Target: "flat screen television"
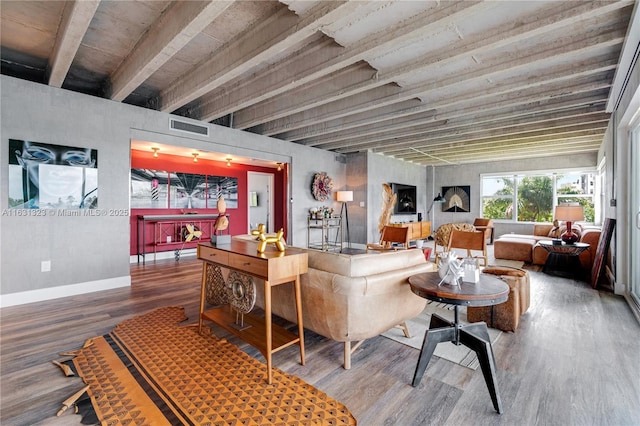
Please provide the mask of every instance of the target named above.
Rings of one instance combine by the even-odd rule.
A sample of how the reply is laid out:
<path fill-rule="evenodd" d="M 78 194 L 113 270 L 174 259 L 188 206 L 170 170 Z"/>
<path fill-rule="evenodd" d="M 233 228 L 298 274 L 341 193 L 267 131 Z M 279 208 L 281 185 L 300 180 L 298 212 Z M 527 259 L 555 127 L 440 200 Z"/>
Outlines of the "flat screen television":
<path fill-rule="evenodd" d="M 395 183 L 391 183 L 392 190 L 397 196 L 397 198 L 393 213 L 398 215 L 407 214 L 417 214 L 417 193 L 416 186 L 412 185 L 407 185 Z"/>

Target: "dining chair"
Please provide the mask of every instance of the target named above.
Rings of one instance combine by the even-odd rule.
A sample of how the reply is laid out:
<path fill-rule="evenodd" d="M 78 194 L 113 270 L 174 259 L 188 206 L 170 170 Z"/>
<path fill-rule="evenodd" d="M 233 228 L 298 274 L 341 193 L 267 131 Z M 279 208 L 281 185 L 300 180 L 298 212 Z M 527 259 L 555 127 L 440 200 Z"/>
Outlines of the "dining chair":
<path fill-rule="evenodd" d="M 458 249 L 465 249 L 468 257 L 471 257 L 483 261 L 482 266 L 487 266 L 487 252 L 485 235 L 485 231 L 461 231 L 453 229 L 450 234 L 449 242 L 447 247 L 447 251 L 457 248 Z M 473 256 L 472 251 L 480 251 L 482 255 Z"/>
<path fill-rule="evenodd" d="M 368 243 L 366 247 L 367 251 L 371 250 L 380 251 L 389 251 L 401 249 L 407 249 L 409 246 L 409 240 L 408 227 L 390 226 L 384 226 L 381 235 L 379 243 Z"/>
<path fill-rule="evenodd" d="M 494 236 L 494 225 L 492 219 L 482 218 L 475 218 L 473 225 L 476 230 L 485 232 L 485 239 L 489 239 L 489 244 L 493 244 Z"/>

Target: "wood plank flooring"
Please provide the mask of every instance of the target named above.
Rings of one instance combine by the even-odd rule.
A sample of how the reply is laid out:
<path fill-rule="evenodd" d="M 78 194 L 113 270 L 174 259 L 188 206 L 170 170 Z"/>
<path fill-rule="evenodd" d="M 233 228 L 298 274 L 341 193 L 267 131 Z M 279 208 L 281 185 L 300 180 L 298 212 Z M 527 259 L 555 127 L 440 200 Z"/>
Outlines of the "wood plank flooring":
<path fill-rule="evenodd" d="M 494 411 L 482 374 L 438 358 L 433 358 L 419 387 L 413 388 L 410 384 L 419 354 L 417 350 L 380 336 L 366 341 L 353 355 L 351 371 L 342 369 L 342 344 L 308 332 L 305 337 L 307 364 L 301 367 L 297 347 L 291 347 L 274 354 L 274 365 L 305 380 L 345 404 L 363 426 L 375 425 L 640 425 L 640 327 L 622 297 L 593 290 L 585 283 L 532 272 L 532 302 L 516 333 L 504 333 L 494 346 L 498 368 L 497 375 L 504 411 L 501 416 Z M 56 414 L 62 401 L 82 387 L 79 377 L 68 378 L 50 361 L 62 359 L 57 352 L 79 348 L 85 339 L 106 333 L 123 320 L 162 306 L 184 306 L 191 323 L 197 321 L 201 263 L 195 259 L 183 258 L 178 262 L 169 260 L 131 266 L 132 287 L 1 309 L 0 421 L 1 425 L 80 425 L 80 416 L 67 412 L 57 419 Z M 217 334 L 228 338 L 250 354 L 264 360 L 257 351 L 214 327 Z"/>

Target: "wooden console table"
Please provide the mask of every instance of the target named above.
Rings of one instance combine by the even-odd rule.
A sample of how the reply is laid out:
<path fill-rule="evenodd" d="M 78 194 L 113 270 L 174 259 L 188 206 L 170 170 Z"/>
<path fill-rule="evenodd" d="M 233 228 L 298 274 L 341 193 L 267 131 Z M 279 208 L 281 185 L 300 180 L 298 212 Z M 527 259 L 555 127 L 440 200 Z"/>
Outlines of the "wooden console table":
<path fill-rule="evenodd" d="M 424 239 L 428 238 L 431 234 L 431 221 L 419 221 L 421 222 L 397 223 L 392 223 L 388 226 L 403 227 L 409 227 L 408 235 L 409 242 L 420 239 Z"/>
<path fill-rule="evenodd" d="M 267 382 L 272 384 L 272 354 L 290 345 L 298 344 L 300 348 L 301 364 L 305 365 L 303 320 L 300 287 L 300 275 L 308 272 L 308 253 L 302 249 L 287 247 L 285 252 L 280 252 L 273 246 L 268 246 L 264 253 L 257 253 L 257 243 L 253 241 L 232 240 L 231 244 L 215 246 L 210 243 L 199 243 L 197 249 L 197 257 L 203 261 L 200 301 L 199 332 L 202 332 L 203 320 L 211 321 L 258 349 L 267 360 Z M 235 316 L 228 305 L 205 311 L 205 292 L 207 276 L 207 263 L 241 272 L 264 280 L 264 319 L 247 314 L 244 317 L 250 328 L 242 329 L 234 328 Z M 290 282 L 294 282 L 295 302 L 298 326 L 298 335 L 272 323 L 271 302 L 271 287 Z"/>
<path fill-rule="evenodd" d="M 138 215 L 137 220 L 137 239 L 136 243 L 137 261 L 139 264 L 141 256 L 143 265 L 145 264 L 147 251 L 147 223 L 153 223 L 153 234 L 150 242 L 153 246 L 154 261 L 156 260 L 157 247 L 168 247 L 172 249 L 180 248 L 185 242 L 181 230 L 188 224 L 195 226 L 198 230 L 202 231 L 201 240 L 209 240 L 214 233 L 214 226 L 220 215 L 218 214 L 174 214 L 170 215 Z"/>

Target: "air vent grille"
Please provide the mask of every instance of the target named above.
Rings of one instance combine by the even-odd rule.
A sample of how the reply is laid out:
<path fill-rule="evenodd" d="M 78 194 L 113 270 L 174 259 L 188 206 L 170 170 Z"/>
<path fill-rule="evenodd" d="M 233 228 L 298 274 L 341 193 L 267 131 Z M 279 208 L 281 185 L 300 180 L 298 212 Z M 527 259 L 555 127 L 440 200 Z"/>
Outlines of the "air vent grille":
<path fill-rule="evenodd" d="M 205 136 L 209 136 L 209 129 L 207 126 L 203 126 L 181 121 L 173 119 L 170 119 L 170 128 L 176 130 Z"/>

